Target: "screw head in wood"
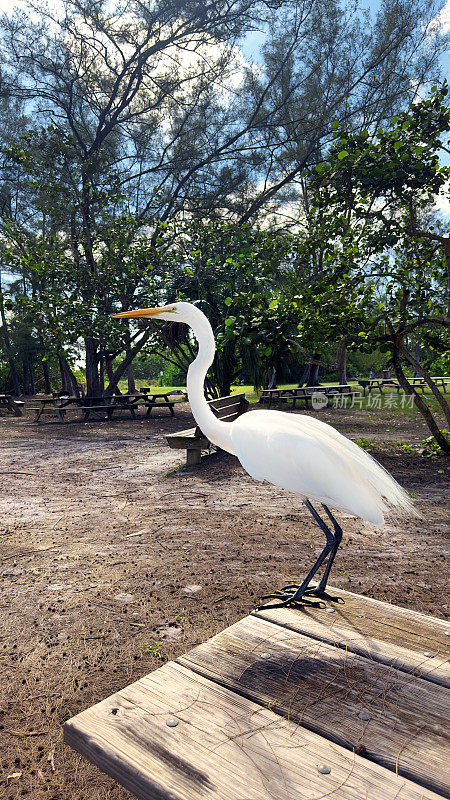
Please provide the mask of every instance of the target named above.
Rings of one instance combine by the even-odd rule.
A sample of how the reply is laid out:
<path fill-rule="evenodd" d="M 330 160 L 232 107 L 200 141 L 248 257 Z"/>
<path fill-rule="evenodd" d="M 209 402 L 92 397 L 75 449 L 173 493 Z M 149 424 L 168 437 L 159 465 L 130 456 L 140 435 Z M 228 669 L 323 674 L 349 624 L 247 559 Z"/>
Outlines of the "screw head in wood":
<path fill-rule="evenodd" d="M 425 651 L 423 655 L 428 658 L 431 658 L 435 656 L 434 652 L 430 651 Z"/>
<path fill-rule="evenodd" d="M 363 709 L 358 715 L 359 719 L 360 719 L 363 721 L 370 721 L 371 717 L 369 712 L 365 709 Z"/>
<path fill-rule="evenodd" d="M 325 763 L 321 763 L 317 765 L 317 770 L 319 774 L 330 774 L 331 772 L 331 767 Z"/>
<path fill-rule="evenodd" d="M 179 724 L 179 720 L 177 718 L 173 717 L 169 717 L 166 721 L 166 725 L 169 727 L 175 727 Z"/>

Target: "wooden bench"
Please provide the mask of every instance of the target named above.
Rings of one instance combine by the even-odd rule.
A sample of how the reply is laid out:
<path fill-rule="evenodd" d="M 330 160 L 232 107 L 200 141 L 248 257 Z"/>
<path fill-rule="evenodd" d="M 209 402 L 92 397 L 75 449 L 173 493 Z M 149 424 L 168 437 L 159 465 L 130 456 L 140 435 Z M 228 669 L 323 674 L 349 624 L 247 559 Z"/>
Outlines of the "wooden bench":
<path fill-rule="evenodd" d="M 209 449 L 211 444 L 198 426 L 165 436 L 168 446 L 174 449 L 185 449 L 187 454 L 186 464 L 189 466 L 199 463 L 201 458 L 201 451 Z M 240 393 L 212 400 L 208 402 L 214 414 L 221 420 L 230 422 L 232 421 L 247 411 L 249 404 L 243 393 Z"/>
<path fill-rule="evenodd" d="M 316 608 L 260 610 L 251 614 L 199 646 L 69 720 L 64 727 L 64 741 L 142 800 L 320 800 L 439 800 L 450 795 L 450 754 L 448 736 L 450 669 L 450 623 L 341 590 L 328 589 L 340 601 Z"/>

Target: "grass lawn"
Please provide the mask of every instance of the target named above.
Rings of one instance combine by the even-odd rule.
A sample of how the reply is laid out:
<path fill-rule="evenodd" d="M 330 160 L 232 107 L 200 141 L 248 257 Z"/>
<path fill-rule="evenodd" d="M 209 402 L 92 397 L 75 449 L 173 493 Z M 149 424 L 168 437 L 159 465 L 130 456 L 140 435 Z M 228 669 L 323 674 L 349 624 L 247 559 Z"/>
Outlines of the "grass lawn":
<path fill-rule="evenodd" d="M 376 411 L 380 410 L 391 411 L 410 417 L 414 417 L 420 413 L 415 406 L 411 406 L 409 398 L 405 398 L 403 391 L 390 391 L 388 386 L 381 395 L 377 389 L 363 397 L 362 389 L 357 382 L 349 380 L 349 384 L 354 385 L 357 390 L 361 390 L 361 398 L 355 398 L 353 407 L 359 410 Z M 254 391 L 254 387 L 250 385 L 236 385 L 231 388 L 232 394 L 244 392 L 250 403 L 257 403 L 260 395 Z M 156 392 L 167 393 L 174 390 L 186 390 L 186 386 L 160 386 L 152 385 L 152 389 Z M 438 403 L 427 389 L 426 394 L 427 403 L 433 413 L 440 410 Z M 277 388 L 283 389 L 296 388 L 297 383 L 279 384 Z M 149 386 L 148 381 L 142 380 L 136 380 L 136 386 L 137 390 L 142 386 Z M 126 381 L 121 381 L 119 385 L 120 391 L 124 393 L 128 390 Z M 338 382 L 326 382 L 324 386 L 335 386 Z M 334 400 L 329 399 L 329 407 L 335 407 Z M 450 404 L 450 395 L 448 391 L 444 396 Z M 346 408 L 351 408 L 351 401 L 347 398 Z M 284 407 L 289 408 L 291 404 L 284 404 Z"/>

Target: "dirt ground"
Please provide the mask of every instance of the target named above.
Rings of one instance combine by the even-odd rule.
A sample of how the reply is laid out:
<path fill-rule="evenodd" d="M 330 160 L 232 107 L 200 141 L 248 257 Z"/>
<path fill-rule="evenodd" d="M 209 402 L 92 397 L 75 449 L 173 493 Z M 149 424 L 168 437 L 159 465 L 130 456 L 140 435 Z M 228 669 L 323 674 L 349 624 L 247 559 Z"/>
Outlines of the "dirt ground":
<path fill-rule="evenodd" d="M 0 417 L 0 730 L 1 748 L 0 797 L 10 800 L 27 796 L 33 800 L 123 800 L 132 796 L 63 745 L 61 727 L 65 720 L 178 655 L 249 613 L 264 593 L 303 576 L 323 546 L 321 534 L 297 496 L 253 481 L 231 455 L 215 454 L 205 457 L 198 467 L 180 469 L 185 453 L 168 449 L 163 435 L 193 424 L 188 405 L 179 404 L 173 420 L 164 411 L 149 420 L 57 424 L 51 421 L 35 425 L 29 412 L 24 418 Z M 396 441 L 418 442 L 428 434 L 422 422 L 379 410 L 373 413 L 327 408 L 320 416 L 352 437 L 364 436 L 378 443 L 375 455 L 413 495 L 423 518 L 397 524 L 390 521 L 380 530 L 340 513 L 345 536 L 332 575 L 331 584 L 440 617 L 450 616 L 444 561 L 449 531 L 449 459 L 426 459 L 403 450 Z"/>

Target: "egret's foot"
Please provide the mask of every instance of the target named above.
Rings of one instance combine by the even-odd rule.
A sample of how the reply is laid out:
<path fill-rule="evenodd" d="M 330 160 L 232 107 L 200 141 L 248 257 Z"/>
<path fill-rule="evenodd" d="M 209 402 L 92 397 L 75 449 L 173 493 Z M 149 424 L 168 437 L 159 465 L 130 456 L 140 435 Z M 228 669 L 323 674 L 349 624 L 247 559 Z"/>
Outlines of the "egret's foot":
<path fill-rule="evenodd" d="M 325 592 L 325 587 L 323 588 L 319 585 L 315 587 L 308 587 L 304 592 L 305 595 L 317 597 L 323 600 L 330 602 L 342 602 L 342 598 L 335 596 L 330 595 L 326 590 Z"/>
<path fill-rule="evenodd" d="M 261 610 L 275 608 L 285 608 L 287 607 L 300 609 L 305 606 L 312 607 L 320 607 L 325 604 L 321 601 L 313 601 L 306 598 L 302 595 L 298 594 L 298 587 L 294 587 L 297 590 L 289 593 L 284 590 L 265 595 L 260 600 L 271 599 L 277 602 L 257 605 L 257 610 Z"/>
<path fill-rule="evenodd" d="M 330 595 L 329 593 L 324 590 L 326 589 L 319 584 L 316 586 L 308 586 L 304 589 L 302 593 L 302 597 L 306 595 L 314 596 L 327 601 L 332 602 L 342 602 L 342 598 L 335 596 Z M 295 591 L 300 589 L 300 585 L 290 584 L 282 587 L 281 592 Z"/>

